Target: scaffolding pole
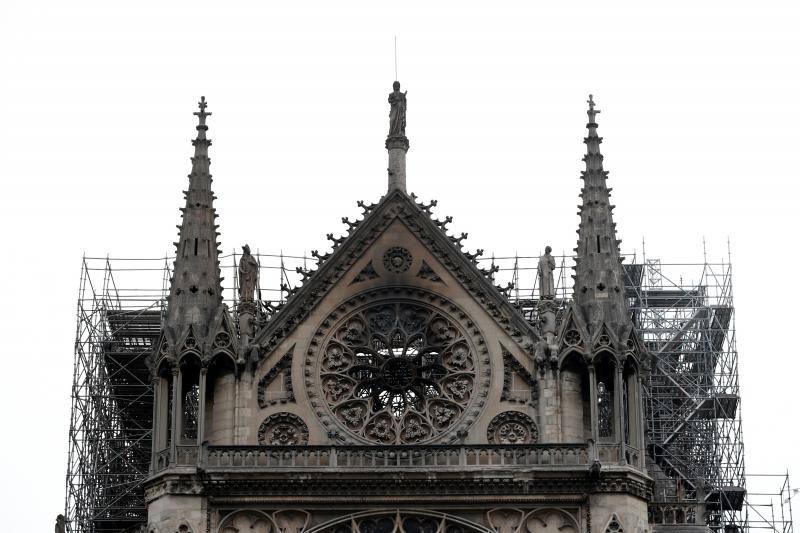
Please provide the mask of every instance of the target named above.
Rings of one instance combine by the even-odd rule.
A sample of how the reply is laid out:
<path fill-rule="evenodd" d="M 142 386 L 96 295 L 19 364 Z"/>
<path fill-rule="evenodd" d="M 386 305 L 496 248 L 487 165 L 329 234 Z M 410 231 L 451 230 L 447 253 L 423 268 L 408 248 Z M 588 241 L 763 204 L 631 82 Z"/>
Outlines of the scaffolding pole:
<path fill-rule="evenodd" d="M 624 268 L 631 319 L 653 360 L 644 388 L 649 472 L 655 480 L 655 496 L 650 508 L 650 522 L 700 524 L 729 533 L 768 525 L 779 533 L 792 533 L 790 522 L 774 502 L 768 512 L 752 499 L 746 491 L 734 312 L 730 261 L 672 264 L 644 256 Z M 148 475 L 152 418 L 152 392 L 146 360 L 163 324 L 173 258 L 131 258 L 83 257 L 79 287 L 66 490 L 67 530 L 71 533 L 117 533 L 146 522 L 142 484 Z M 256 253 L 260 271 L 258 324 L 266 322 L 294 288 L 301 286 L 301 273 L 314 258 L 283 254 Z M 510 299 L 530 323 L 538 327 L 537 271 L 538 255 L 511 255 L 481 259 L 481 266 L 496 265 L 495 284 L 514 283 Z M 569 274 L 575 258 L 557 255 L 556 302 L 561 317 L 572 297 Z M 234 310 L 237 302 L 237 253 L 221 256 L 222 276 L 232 285 L 223 287 L 223 300 Z M 792 500 L 787 478 L 782 494 Z"/>

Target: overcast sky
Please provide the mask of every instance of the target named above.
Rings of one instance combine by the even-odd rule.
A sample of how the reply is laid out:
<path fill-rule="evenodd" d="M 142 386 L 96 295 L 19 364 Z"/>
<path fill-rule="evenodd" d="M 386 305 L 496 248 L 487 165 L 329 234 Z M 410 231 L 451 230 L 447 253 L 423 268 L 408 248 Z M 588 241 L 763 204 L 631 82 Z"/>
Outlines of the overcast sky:
<path fill-rule="evenodd" d="M 722 258 L 731 240 L 748 471 L 800 474 L 798 410 L 797 296 L 798 158 L 800 14 L 797 2 L 662 2 L 657 10 L 647 2 L 525 3 L 455 3 L 303 2 L 304 8 L 288 8 L 289 2 L 47 2 L 4 0 L 0 5 L 0 173 L 2 177 L 5 299 L 2 314 L 4 386 L 0 387 L 3 530 L 46 531 L 63 507 L 77 287 L 82 254 L 158 257 L 171 250 L 190 163 L 197 99 L 204 94 L 209 102 L 212 169 L 224 250 L 249 242 L 256 249 L 299 253 L 327 246 L 324 233 L 342 231 L 341 217 L 357 215 L 356 200 L 376 201 L 386 188 L 387 96 L 394 78 L 393 37 L 398 36 L 398 76 L 408 94 L 408 188 L 423 197 L 439 199 L 438 216 L 453 215 L 453 230 L 469 232 L 468 246 L 502 254 L 537 253 L 548 243 L 568 253 L 574 245 L 588 93 L 594 93 L 622 247 L 630 251 L 646 239 L 648 256 L 668 261 L 701 261 L 704 237 L 711 257 Z"/>

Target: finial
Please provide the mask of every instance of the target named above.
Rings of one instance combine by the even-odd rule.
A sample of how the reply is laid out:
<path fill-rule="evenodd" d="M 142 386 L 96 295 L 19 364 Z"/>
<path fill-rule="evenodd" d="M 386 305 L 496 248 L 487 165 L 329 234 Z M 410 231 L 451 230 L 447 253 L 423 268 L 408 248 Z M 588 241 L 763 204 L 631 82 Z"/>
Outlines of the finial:
<path fill-rule="evenodd" d="M 203 129 L 207 129 L 205 123 L 206 117 L 207 117 L 213 114 L 210 112 L 206 112 L 207 103 L 205 97 L 206 96 L 201 96 L 198 106 L 201 111 L 192 113 L 199 118 L 198 130 Z"/>
<path fill-rule="evenodd" d="M 595 108 L 595 103 L 593 99 L 593 95 L 591 93 L 587 102 L 589 105 L 589 109 L 587 112 L 590 118 L 590 122 L 593 123 L 595 122 L 595 115 L 601 111 L 596 109 Z"/>

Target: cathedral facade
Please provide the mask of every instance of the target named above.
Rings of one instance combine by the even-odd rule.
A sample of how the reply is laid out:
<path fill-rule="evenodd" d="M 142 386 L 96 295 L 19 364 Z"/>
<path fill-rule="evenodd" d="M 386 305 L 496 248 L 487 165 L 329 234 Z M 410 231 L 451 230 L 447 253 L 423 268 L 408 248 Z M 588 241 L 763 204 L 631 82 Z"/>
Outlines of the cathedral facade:
<path fill-rule="evenodd" d="M 524 316 L 486 269 L 447 232 L 447 220 L 434 219 L 428 206 L 406 191 L 406 96 L 396 81 L 389 97 L 388 192 L 374 204 L 360 203 L 364 217 L 349 224 L 349 234 L 334 239 L 331 252 L 316 255 L 317 265 L 279 307 L 266 309 L 258 294 L 258 263 L 246 246 L 239 268 L 237 305 L 223 303 L 216 221 L 208 153 L 206 101 L 200 101 L 197 130 L 164 327 L 150 359 L 155 398 L 151 474 L 146 483 L 147 533 L 468 533 L 640 533 L 650 529 L 647 510 L 653 486 L 645 465 L 642 378 L 649 360 L 632 327 L 597 129 L 595 105 L 590 96 L 573 296 L 566 306 L 556 305 L 550 249 L 540 259 L 536 321 Z"/>

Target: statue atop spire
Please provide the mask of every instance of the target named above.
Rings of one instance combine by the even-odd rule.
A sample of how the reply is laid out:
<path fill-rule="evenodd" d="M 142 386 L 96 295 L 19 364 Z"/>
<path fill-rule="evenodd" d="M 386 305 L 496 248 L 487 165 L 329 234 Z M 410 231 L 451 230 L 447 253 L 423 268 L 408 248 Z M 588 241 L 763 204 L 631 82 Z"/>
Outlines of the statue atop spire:
<path fill-rule="evenodd" d="M 406 97 L 407 91 L 400 93 L 400 82 L 396 80 L 393 84 L 393 92 L 389 94 L 390 112 L 390 119 L 389 138 L 396 136 L 405 137 L 406 113 L 407 102 Z"/>
<path fill-rule="evenodd" d="M 405 134 L 407 101 L 407 92 L 400 92 L 400 81 L 393 81 L 393 91 L 389 96 L 388 101 L 390 105 L 389 130 L 385 145 L 389 153 L 388 175 L 389 179 L 389 190 L 399 189 L 405 192 L 406 186 L 405 156 L 410 144 Z"/>

